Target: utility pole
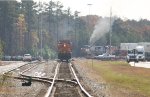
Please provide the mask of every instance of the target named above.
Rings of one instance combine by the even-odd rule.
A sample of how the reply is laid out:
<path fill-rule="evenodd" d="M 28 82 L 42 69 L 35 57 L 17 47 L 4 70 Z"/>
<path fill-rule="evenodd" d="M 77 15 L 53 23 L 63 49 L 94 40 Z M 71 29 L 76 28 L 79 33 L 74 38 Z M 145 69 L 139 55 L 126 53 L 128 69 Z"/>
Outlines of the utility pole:
<path fill-rule="evenodd" d="M 90 9 L 93 4 L 87 4 L 89 7 L 89 16 L 90 14 Z"/>
<path fill-rule="evenodd" d="M 78 18 L 77 20 L 78 16 L 78 14 L 81 12 L 75 11 L 75 45 L 76 49 L 75 56 L 77 57 L 78 44 L 77 33 L 77 25 L 78 21 L 77 23 Z"/>
<path fill-rule="evenodd" d="M 69 31 L 70 19 L 70 8 L 68 8 L 67 10 L 68 18 L 67 16 L 68 24 L 68 28 L 67 31 L 68 29 L 67 34 Z M 70 35 L 69 38 L 71 41 Z"/>
<path fill-rule="evenodd" d="M 39 22 L 40 28 L 39 26 L 40 31 L 39 29 L 40 39 L 40 55 L 42 58 L 42 37 L 43 39 L 42 34 L 42 2 L 39 2 L 39 19 L 40 17 L 39 21 L 41 22 Z"/>
<path fill-rule="evenodd" d="M 92 4 L 88 3 L 90 4 L 87 4 L 89 8 L 89 14 L 88 12 L 89 16 L 87 16 L 88 22 L 88 32 L 89 30 L 88 34 L 89 38 L 90 38 L 90 30 L 91 32 L 90 23 L 90 18 L 91 12 L 90 14 Z"/>
<path fill-rule="evenodd" d="M 57 9 L 56 12 L 56 27 L 57 39 L 57 45 L 58 43 L 58 37 L 59 39 L 58 32 L 58 20 L 59 22 L 58 18 L 59 20 L 58 15 L 58 8 Z M 58 2 L 57 1 L 57 8 L 58 7 Z"/>
<path fill-rule="evenodd" d="M 111 34 L 112 30 L 112 6 L 110 9 L 110 23 L 109 36 L 109 46 L 110 44 L 109 49 L 109 54 L 111 54 L 111 40 L 112 32 Z"/>
<path fill-rule="evenodd" d="M 91 12 L 90 14 L 90 9 L 92 5 L 93 4 L 87 4 L 89 7 L 89 13 L 88 24 L 89 36 L 90 39 L 91 26 L 90 28 L 90 16 Z M 92 66 L 92 70 L 93 68 L 93 58 L 92 59 L 92 65 L 91 63 Z M 91 51 L 91 56 L 93 57 L 93 54 Z"/>
<path fill-rule="evenodd" d="M 42 12 L 41 14 L 41 25 L 40 32 L 41 44 L 41 58 L 42 56 L 42 37 L 43 39 L 42 34 Z"/>

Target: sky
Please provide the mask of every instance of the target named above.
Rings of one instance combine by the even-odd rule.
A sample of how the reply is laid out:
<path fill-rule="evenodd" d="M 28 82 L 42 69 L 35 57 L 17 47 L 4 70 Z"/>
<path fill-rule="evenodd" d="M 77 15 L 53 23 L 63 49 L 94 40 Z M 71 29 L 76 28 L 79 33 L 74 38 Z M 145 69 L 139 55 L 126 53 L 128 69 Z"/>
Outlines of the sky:
<path fill-rule="evenodd" d="M 125 19 L 132 19 L 137 20 L 142 19 L 146 19 L 150 20 L 150 0 L 52 0 L 53 1 L 60 1 L 64 6 L 64 8 L 66 8 L 70 7 L 73 12 L 75 11 L 79 11 L 80 13 L 79 15 L 81 16 L 90 14 L 91 15 L 98 15 L 103 17 L 108 16 L 110 16 L 110 9 L 112 9 L 112 16 L 122 17 L 120 18 Z M 36 1 L 45 1 L 47 2 L 51 0 L 48 0 L 33 0 Z M 91 6 L 87 5 L 89 4 L 93 4 Z"/>

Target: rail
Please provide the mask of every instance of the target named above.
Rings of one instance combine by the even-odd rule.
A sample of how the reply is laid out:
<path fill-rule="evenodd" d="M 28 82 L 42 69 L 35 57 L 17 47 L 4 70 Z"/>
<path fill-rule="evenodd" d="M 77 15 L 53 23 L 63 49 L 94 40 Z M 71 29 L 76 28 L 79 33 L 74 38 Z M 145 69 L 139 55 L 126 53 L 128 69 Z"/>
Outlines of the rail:
<path fill-rule="evenodd" d="M 61 63 L 58 63 L 55 70 L 55 74 L 53 78 L 51 86 L 49 87 L 47 92 L 44 97 L 49 97 L 53 87 L 55 82 L 56 77 L 58 73 L 58 65 Z"/>
<path fill-rule="evenodd" d="M 2 73 L 4 74 L 8 73 L 17 69 L 29 64 L 37 63 L 37 61 L 33 61 L 35 62 L 30 62 L 22 65 L 8 70 Z"/>
<path fill-rule="evenodd" d="M 80 88 L 84 94 L 88 97 L 94 97 L 92 96 L 84 89 L 80 83 L 78 78 L 73 68 L 71 63 L 70 62 L 70 66 L 73 73 L 77 82 L 78 83 Z"/>
<path fill-rule="evenodd" d="M 29 68 L 21 72 L 20 74 L 22 74 L 28 71 L 37 67 L 37 65 L 34 65 Z"/>

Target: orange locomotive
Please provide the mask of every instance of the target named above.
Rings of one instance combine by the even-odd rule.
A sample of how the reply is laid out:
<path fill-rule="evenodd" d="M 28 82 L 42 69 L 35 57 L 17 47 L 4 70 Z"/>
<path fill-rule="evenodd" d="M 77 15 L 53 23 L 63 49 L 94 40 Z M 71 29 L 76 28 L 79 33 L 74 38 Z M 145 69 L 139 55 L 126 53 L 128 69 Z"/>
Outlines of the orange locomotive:
<path fill-rule="evenodd" d="M 62 60 L 60 61 L 66 60 L 68 63 L 69 59 L 71 59 L 72 45 L 70 41 L 68 40 L 60 40 L 58 43 L 58 59 Z"/>

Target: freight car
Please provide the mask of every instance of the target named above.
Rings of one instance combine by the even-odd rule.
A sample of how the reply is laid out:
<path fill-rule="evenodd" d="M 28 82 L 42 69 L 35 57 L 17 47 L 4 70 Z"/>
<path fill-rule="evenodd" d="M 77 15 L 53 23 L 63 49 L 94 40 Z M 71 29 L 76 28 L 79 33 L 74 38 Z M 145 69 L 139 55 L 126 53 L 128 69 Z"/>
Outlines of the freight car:
<path fill-rule="evenodd" d="M 69 40 L 61 40 L 59 41 L 58 42 L 58 59 L 62 61 L 66 60 L 68 63 L 69 59 L 71 59 L 72 48 L 72 44 L 71 43 Z"/>

